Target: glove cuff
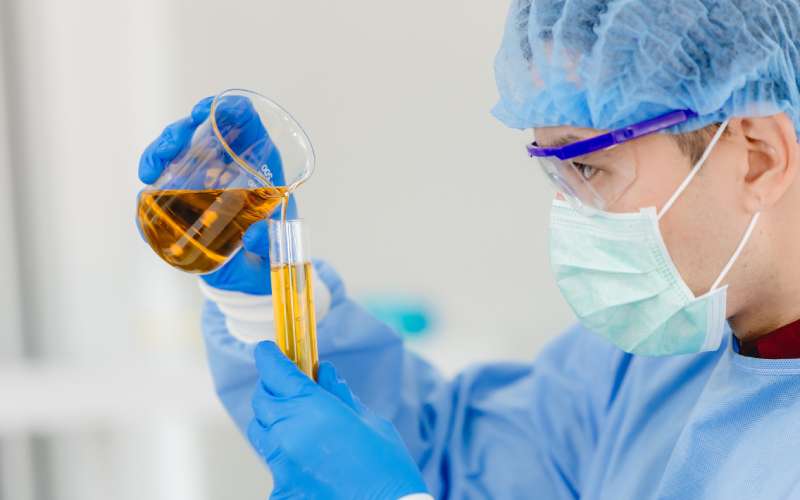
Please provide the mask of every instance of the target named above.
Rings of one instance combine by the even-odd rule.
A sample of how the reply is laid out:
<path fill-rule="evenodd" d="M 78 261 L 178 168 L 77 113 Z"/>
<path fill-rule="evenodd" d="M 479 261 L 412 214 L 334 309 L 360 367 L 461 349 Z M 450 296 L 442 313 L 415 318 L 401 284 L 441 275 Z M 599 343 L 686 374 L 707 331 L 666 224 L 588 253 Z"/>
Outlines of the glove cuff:
<path fill-rule="evenodd" d="M 202 280 L 198 280 L 198 285 L 204 296 L 216 305 L 225 318 L 226 327 L 231 336 L 245 343 L 256 343 L 263 340 L 274 340 L 274 330 L 273 301 L 271 295 L 254 295 L 241 292 L 217 289 L 209 285 Z M 330 309 L 331 301 L 331 293 L 324 281 L 319 278 L 315 268 L 312 272 L 312 283 L 314 294 L 315 314 L 317 322 L 321 321 Z"/>

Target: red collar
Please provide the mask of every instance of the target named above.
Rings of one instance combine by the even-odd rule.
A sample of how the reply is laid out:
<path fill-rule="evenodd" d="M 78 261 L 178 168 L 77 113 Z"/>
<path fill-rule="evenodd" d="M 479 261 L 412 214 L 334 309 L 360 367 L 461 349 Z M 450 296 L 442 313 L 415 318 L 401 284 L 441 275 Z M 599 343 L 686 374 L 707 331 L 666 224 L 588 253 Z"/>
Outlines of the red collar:
<path fill-rule="evenodd" d="M 739 350 L 740 354 L 750 357 L 770 359 L 785 359 L 800 358 L 800 320 L 797 320 L 755 340 L 747 342 L 739 342 Z"/>

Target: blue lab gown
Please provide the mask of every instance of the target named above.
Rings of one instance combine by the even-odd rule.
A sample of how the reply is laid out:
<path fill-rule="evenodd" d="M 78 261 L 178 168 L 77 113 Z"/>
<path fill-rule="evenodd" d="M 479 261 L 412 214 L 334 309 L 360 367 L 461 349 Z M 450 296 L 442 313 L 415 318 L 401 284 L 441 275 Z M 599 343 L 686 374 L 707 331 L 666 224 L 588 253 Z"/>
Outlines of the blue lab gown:
<path fill-rule="evenodd" d="M 576 325 L 550 343 L 533 363 L 493 363 L 475 366 L 448 381 L 430 365 L 404 348 L 400 337 L 346 297 L 342 283 L 331 267 L 318 263 L 317 272 L 332 294 L 332 306 L 318 329 L 321 359 L 331 360 L 364 403 L 396 424 L 436 499 L 494 498 L 499 499 L 769 499 L 800 498 L 800 360 L 763 360 L 739 356 L 730 335 L 717 352 L 665 358 L 648 358 L 625 354 L 601 338 Z M 257 379 L 250 348 L 228 335 L 224 318 L 213 303 L 206 303 L 203 320 L 209 360 L 219 397 L 241 430 L 251 419 L 250 399 Z"/>

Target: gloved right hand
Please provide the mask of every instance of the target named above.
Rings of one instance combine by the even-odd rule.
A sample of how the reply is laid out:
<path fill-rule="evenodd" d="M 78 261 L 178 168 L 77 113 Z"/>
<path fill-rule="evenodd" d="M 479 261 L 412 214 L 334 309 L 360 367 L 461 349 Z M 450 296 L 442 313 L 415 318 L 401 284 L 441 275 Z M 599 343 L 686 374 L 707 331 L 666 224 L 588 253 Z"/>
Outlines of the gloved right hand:
<path fill-rule="evenodd" d="M 368 500 L 424 498 L 431 500 L 421 473 L 393 424 L 372 412 L 359 401 L 329 362 L 321 362 L 318 372 L 319 385 L 313 382 L 280 352 L 276 344 L 262 341 L 255 349 L 254 355 L 259 375 L 259 383 L 252 400 L 254 417 L 248 428 L 248 437 L 254 447 L 271 469 L 274 481 L 273 500 L 290 498 Z"/>
<path fill-rule="evenodd" d="M 268 250 L 267 227 L 266 221 L 259 221 L 248 228 L 243 237 L 243 250 L 238 252 L 218 270 L 202 277 L 206 283 L 217 289 L 242 292 L 254 295 L 269 295 L 271 291 Z M 139 162 L 139 179 L 146 184 L 152 184 L 158 179 L 165 167 L 187 147 L 196 129 L 208 116 L 213 98 L 209 97 L 201 100 L 195 105 L 189 116 L 167 126 L 160 135 L 144 151 Z M 237 141 L 242 144 L 231 144 L 233 149 L 244 148 L 268 135 L 267 131 L 249 101 L 242 97 L 241 100 L 229 102 L 227 106 L 218 108 L 218 120 L 228 120 L 245 131 Z M 289 217 L 296 217 L 295 201 L 291 198 L 288 213 Z M 276 148 L 270 148 L 273 154 L 278 154 Z M 280 216 L 279 209 L 272 217 Z M 279 171 L 275 178 L 283 177 Z"/>

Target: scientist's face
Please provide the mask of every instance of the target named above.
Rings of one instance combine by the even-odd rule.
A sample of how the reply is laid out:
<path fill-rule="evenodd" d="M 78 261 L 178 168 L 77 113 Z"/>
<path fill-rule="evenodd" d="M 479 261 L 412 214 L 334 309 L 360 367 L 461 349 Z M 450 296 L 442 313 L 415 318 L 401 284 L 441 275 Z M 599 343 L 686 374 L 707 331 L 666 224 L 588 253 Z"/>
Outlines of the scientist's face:
<path fill-rule="evenodd" d="M 734 119 L 688 187 L 660 221 L 660 228 L 671 257 L 684 280 L 697 297 L 706 293 L 737 247 L 754 213 L 764 210 L 779 198 L 780 188 L 778 180 L 758 182 L 766 174 L 784 169 L 787 162 L 797 162 L 797 146 L 793 124 L 784 114 L 761 119 Z M 620 165 L 636 171 L 627 187 L 604 208 L 610 212 L 638 212 L 640 208 L 655 207 L 660 210 L 691 171 L 693 160 L 679 146 L 674 137 L 663 133 L 644 137 L 605 151 L 582 157 L 581 162 L 591 169 L 613 168 Z M 768 255 L 763 248 L 763 238 L 758 237 L 760 226 L 725 281 L 729 286 L 728 313 L 735 313 L 738 306 L 746 301 L 745 292 L 759 274 L 745 271 L 763 270 L 767 263 L 758 261 Z M 534 129 L 535 140 L 541 145 L 550 145 L 588 138 L 603 133 L 597 130 L 568 127 L 550 127 Z"/>

